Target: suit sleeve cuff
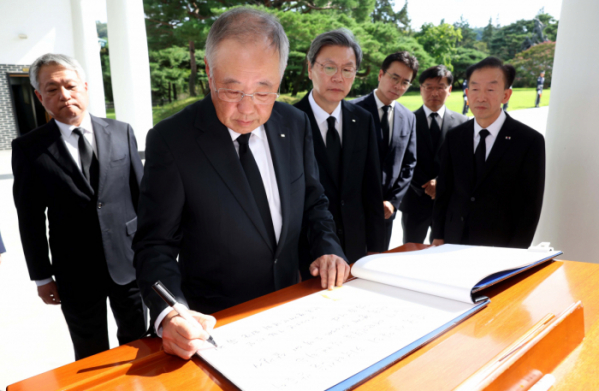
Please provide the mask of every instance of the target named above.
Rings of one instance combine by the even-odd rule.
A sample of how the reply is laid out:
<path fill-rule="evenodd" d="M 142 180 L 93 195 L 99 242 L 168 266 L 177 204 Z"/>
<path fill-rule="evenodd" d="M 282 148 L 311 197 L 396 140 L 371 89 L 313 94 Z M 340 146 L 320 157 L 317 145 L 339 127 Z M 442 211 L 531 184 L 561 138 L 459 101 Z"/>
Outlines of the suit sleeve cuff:
<path fill-rule="evenodd" d="M 163 329 L 161 324 L 163 320 L 173 309 L 170 307 L 166 307 L 159 315 L 156 320 L 154 324 L 155 331 L 158 337 L 162 338 L 162 335 Z"/>
<path fill-rule="evenodd" d="M 48 283 L 53 282 L 53 278 L 50 278 L 52 277 L 41 280 L 36 280 L 34 281 L 38 287 L 41 286 L 48 284 Z"/>

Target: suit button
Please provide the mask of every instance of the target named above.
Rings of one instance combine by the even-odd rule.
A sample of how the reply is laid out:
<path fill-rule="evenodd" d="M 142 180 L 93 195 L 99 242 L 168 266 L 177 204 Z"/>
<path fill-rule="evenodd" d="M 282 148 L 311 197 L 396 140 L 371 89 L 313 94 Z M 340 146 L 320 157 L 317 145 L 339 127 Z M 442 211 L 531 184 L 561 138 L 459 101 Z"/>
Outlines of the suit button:
<path fill-rule="evenodd" d="M 464 221 L 464 217 L 463 216 L 460 218 L 462 222 Z"/>
<path fill-rule="evenodd" d="M 343 234 L 343 230 L 342 229 L 338 229 L 337 231 L 338 235 L 342 235 Z"/>
<path fill-rule="evenodd" d="M 345 203 L 342 199 L 341 204 L 343 207 L 345 204 Z"/>
<path fill-rule="evenodd" d="M 98 204 L 98 209 L 101 209 L 103 204 L 100 202 Z"/>
<path fill-rule="evenodd" d="M 474 202 L 475 201 L 475 197 L 471 197 L 471 201 Z"/>
<path fill-rule="evenodd" d="M 278 259 L 275 259 L 274 262 L 276 265 L 278 261 Z"/>

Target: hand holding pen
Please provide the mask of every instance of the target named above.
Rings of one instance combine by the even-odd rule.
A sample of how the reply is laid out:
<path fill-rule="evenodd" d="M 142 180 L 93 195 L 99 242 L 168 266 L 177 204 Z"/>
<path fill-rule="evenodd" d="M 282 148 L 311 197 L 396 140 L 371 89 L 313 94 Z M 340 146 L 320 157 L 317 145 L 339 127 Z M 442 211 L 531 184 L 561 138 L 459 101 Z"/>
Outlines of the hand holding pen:
<path fill-rule="evenodd" d="M 214 327 L 216 323 L 216 319 L 209 315 L 205 315 L 195 311 L 189 310 L 175 300 L 172 294 L 158 281 L 153 287 L 154 289 L 173 310 L 162 320 L 163 333 L 162 331 L 163 346 L 166 353 L 179 356 L 184 359 L 190 359 L 199 349 L 206 340 L 217 347 L 216 343 L 209 333 Z"/>

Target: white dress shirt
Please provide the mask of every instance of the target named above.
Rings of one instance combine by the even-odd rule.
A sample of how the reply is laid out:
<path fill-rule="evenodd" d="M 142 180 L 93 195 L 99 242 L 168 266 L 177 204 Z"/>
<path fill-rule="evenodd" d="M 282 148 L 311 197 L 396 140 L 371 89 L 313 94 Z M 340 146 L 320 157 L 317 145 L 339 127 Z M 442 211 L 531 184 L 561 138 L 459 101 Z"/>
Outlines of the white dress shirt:
<path fill-rule="evenodd" d="M 390 105 L 389 104 L 390 108 L 387 113 L 387 117 L 389 125 L 389 143 L 390 145 L 392 140 L 393 134 L 393 128 L 394 112 L 397 102 L 393 100 Z M 376 93 L 377 89 L 375 89 L 373 94 L 375 99 L 380 120 L 382 121 L 383 115 L 384 114 L 383 107 L 386 106 L 378 97 Z"/>
<path fill-rule="evenodd" d="M 61 139 L 65 144 L 73 160 L 79 169 L 81 170 L 81 162 L 78 147 L 79 136 L 72 133 L 75 128 L 83 128 L 83 134 L 91 145 L 95 155 L 98 156 L 96 142 L 94 135 L 90 114 L 86 113 L 83 118 L 82 122 L 79 126 L 69 125 L 55 120 L 56 123 L 61 133 Z M 42 280 L 35 280 L 36 285 L 39 286 L 45 285 L 53 281 L 52 277 Z"/>
<path fill-rule="evenodd" d="M 320 132 L 325 145 L 326 147 L 326 137 L 328 130 L 328 124 L 327 120 L 331 115 L 336 119 L 335 123 L 335 127 L 339 134 L 340 145 L 342 145 L 343 132 L 342 131 L 342 126 L 341 101 L 331 114 L 329 114 L 325 111 L 318 105 L 314 99 L 311 90 L 309 97 L 309 101 L 317 123 L 319 127 Z"/>
<path fill-rule="evenodd" d="M 283 224 L 280 197 L 277 181 L 268 141 L 264 127 L 261 126 L 251 132 L 248 144 L 254 158 L 259 169 L 267 197 L 277 244 L 279 240 Z M 162 338 L 162 330 L 161 323 L 164 318 L 172 309 L 168 306 L 158 316 L 154 324 L 157 335 Z M 237 139 L 241 134 L 229 129 L 228 130 L 233 141 L 237 154 L 239 154 L 239 144 Z"/>
<path fill-rule="evenodd" d="M 497 136 L 507 117 L 503 109 L 501 111 L 499 116 L 489 127 L 485 128 L 491 133 L 485 138 L 486 153 L 485 160 L 487 159 L 497 137 Z M 480 140 L 480 131 L 484 128 L 482 128 L 475 119 L 474 126 L 474 153 L 477 147 Z"/>
<path fill-rule="evenodd" d="M 446 108 L 444 104 L 436 113 L 439 115 L 436 118 L 437 123 L 439 127 L 439 129 L 442 129 L 443 119 L 446 112 Z M 430 129 L 432 119 L 429 115 L 435 111 L 430 110 L 426 105 L 423 105 L 423 109 L 425 113 L 426 116 L 429 129 Z"/>

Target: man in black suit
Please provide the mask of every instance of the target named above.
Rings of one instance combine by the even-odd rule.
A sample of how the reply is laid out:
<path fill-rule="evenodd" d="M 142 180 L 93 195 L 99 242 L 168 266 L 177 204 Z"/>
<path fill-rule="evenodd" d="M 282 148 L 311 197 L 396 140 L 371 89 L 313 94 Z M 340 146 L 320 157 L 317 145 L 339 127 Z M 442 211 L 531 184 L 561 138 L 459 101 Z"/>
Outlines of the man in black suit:
<path fill-rule="evenodd" d="M 475 120 L 467 122 L 448 132 L 443 149 L 433 215 L 433 245 L 447 243 L 523 248 L 530 246 L 539 220 L 543 200 L 545 173 L 545 145 L 543 135 L 512 118 L 500 108 L 510 97 L 512 92 L 509 88 L 515 77 L 514 66 L 504 64 L 497 58 L 489 57 L 467 69 L 468 87 L 468 96 Z"/>
<path fill-rule="evenodd" d="M 343 100 L 350 90 L 362 59 L 362 52 L 352 33 L 344 29 L 324 33 L 316 37 L 312 42 L 307 56 L 309 76 L 313 83 L 313 90 L 294 106 L 307 113 L 310 119 L 314 148 L 320 174 L 320 179 L 329 202 L 329 208 L 335 221 L 338 236 L 348 260 L 352 263 L 371 252 L 381 252 L 386 250 L 384 243 L 385 238 L 383 202 L 380 177 L 381 177 L 376 135 L 372 115 L 365 110 Z M 300 258 L 306 263 L 310 253 L 306 241 L 300 239 Z M 304 264 L 302 268 L 305 276 L 307 268 Z"/>
<path fill-rule="evenodd" d="M 437 177 L 440 169 L 440 150 L 448 131 L 452 128 L 467 121 L 467 117 L 447 109 L 444 103 L 452 92 L 453 75 L 444 65 L 437 65 L 422 72 L 419 78 L 421 95 L 423 100 L 423 106 L 414 112 L 416 117 L 417 147 L 418 160 L 409 190 L 404 198 L 400 208 L 402 214 L 403 242 L 423 243 L 429 228 L 432 224 L 433 203 L 435 198 Z"/>
<path fill-rule="evenodd" d="M 117 336 L 121 344 L 140 338 L 146 329 L 145 312 L 136 282 L 131 243 L 137 226 L 136 212 L 142 168 L 133 131 L 128 124 L 90 115 L 87 110 L 88 96 L 84 73 L 77 61 L 64 55 L 46 54 L 36 60 L 30 68 L 30 77 L 35 93 L 46 110 L 53 118 L 50 122 L 14 140 L 12 144 L 12 159 L 14 178 L 14 198 L 19 220 L 21 239 L 30 276 L 38 286 L 38 294 L 46 304 L 60 304 L 70 332 L 77 360 L 109 349 L 106 301 L 108 296 L 118 327 Z M 48 238 L 46 234 L 46 211 L 49 224 L 49 242 L 52 260 L 48 256 Z"/>
<path fill-rule="evenodd" d="M 383 62 L 378 77 L 378 88 L 368 95 L 355 99 L 353 103 L 369 111 L 373 115 L 378 141 L 379 158 L 382 171 L 382 186 L 386 236 L 385 249 L 389 248 L 393 225 L 398 210 L 410 184 L 416 163 L 416 123 L 414 114 L 397 101 L 407 90 L 416 76 L 418 68 L 418 62 L 416 58 L 405 51 L 389 55 Z"/>
<path fill-rule="evenodd" d="M 320 275 L 323 288 L 339 286 L 348 278 L 349 269 L 336 236 L 326 197 L 318 179 L 309 122 L 306 115 L 288 105 L 275 101 L 288 56 L 289 43 L 282 27 L 274 16 L 253 9 L 236 8 L 222 14 L 211 27 L 206 43 L 206 68 L 211 90 L 210 95 L 155 126 L 147 136 L 145 173 L 141 186 L 138 231 L 134 241 L 135 258 L 138 280 L 145 301 L 150 309 L 153 327 L 162 338 L 165 352 L 189 359 L 197 350 L 216 320 L 209 314 L 295 284 L 299 281 L 298 244 L 302 219 L 309 228 L 309 241 L 314 259 L 310 267 L 313 276 Z M 188 308 L 203 327 L 198 329 L 173 312 L 151 288 L 158 279 Z"/>

